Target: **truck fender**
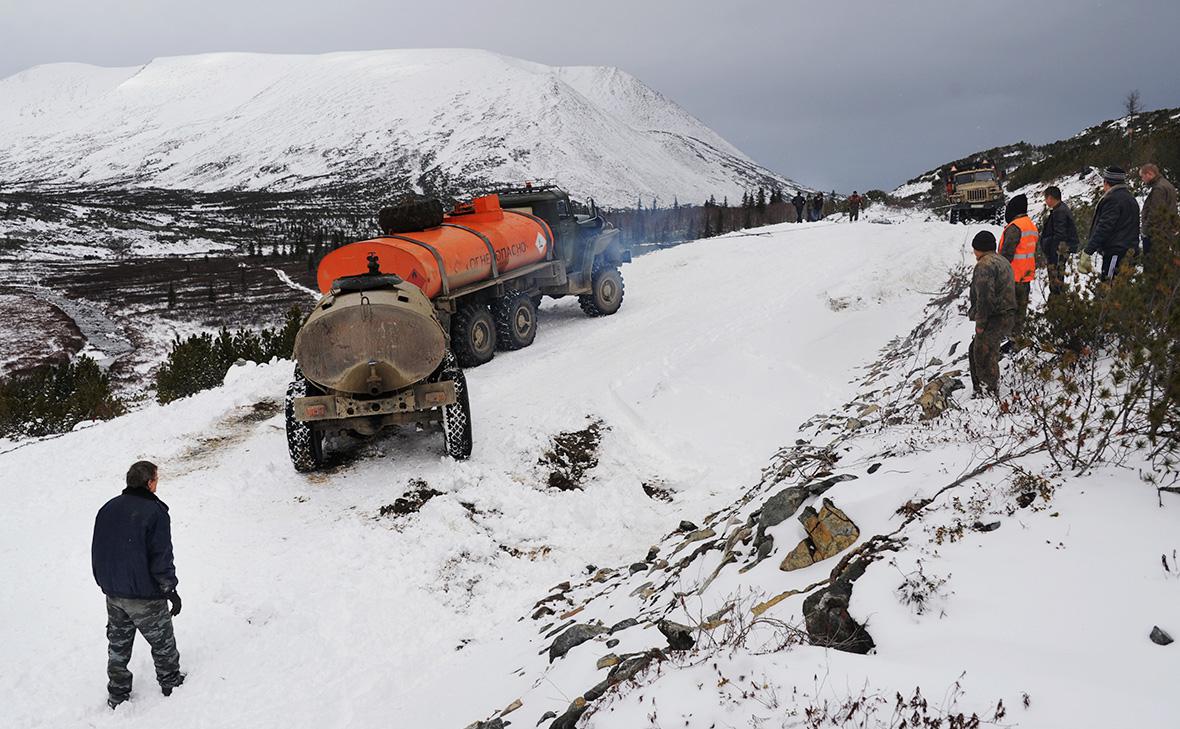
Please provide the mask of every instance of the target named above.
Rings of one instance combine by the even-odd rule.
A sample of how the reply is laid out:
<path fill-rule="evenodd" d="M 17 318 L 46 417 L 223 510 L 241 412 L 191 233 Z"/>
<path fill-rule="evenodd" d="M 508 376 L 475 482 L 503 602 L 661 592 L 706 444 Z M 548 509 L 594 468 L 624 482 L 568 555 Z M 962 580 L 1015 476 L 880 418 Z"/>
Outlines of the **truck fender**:
<path fill-rule="evenodd" d="M 593 260 L 603 259 L 614 266 L 631 260 L 630 251 L 624 249 L 621 243 L 620 231 L 616 229 L 610 229 L 603 232 L 597 236 L 593 244 Z"/>

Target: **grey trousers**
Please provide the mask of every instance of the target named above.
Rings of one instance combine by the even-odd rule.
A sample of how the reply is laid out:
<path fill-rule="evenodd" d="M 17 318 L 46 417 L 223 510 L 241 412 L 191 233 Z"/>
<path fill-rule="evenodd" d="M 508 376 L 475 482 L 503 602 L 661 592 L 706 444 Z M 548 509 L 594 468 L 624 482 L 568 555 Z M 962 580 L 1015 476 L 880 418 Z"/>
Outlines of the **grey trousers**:
<path fill-rule="evenodd" d="M 108 620 L 107 624 L 108 652 L 108 692 L 112 697 L 123 698 L 130 694 L 132 687 L 132 674 L 127 667 L 131 657 L 136 631 L 142 634 L 150 646 L 155 666 L 157 680 L 162 687 L 174 687 L 180 684 L 179 654 L 176 645 L 169 605 L 166 600 L 148 600 L 110 597 L 106 598 Z"/>

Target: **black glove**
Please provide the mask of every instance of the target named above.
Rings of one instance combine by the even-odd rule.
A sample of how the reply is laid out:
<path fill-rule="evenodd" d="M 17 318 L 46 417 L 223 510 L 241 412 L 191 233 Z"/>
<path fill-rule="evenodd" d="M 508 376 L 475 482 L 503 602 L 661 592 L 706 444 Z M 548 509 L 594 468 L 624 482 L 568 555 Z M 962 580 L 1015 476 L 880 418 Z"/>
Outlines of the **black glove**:
<path fill-rule="evenodd" d="M 170 615 L 175 616 L 180 614 L 182 607 L 182 602 L 180 597 L 177 592 L 174 590 L 167 593 L 165 596 L 171 606 Z"/>

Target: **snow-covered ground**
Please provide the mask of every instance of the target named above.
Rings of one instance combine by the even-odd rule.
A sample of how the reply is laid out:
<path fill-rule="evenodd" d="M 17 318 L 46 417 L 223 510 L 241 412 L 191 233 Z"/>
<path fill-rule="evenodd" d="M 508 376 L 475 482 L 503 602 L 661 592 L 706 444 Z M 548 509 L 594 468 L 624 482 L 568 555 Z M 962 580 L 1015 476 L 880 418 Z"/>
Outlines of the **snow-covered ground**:
<path fill-rule="evenodd" d="M 633 617 L 642 606 L 631 590 L 654 576 L 626 570 L 658 543 L 668 555 L 680 519 L 706 524 L 719 509 L 743 518 L 757 503 L 743 503 L 778 448 L 816 434 L 801 423 L 864 396 L 865 366 L 892 340 L 913 330 L 951 269 L 969 262 L 965 227 L 897 218 L 892 225 L 834 222 L 778 226 L 691 243 L 642 257 L 626 268 L 627 298 L 619 315 L 591 321 L 570 301 L 545 303 L 536 344 L 469 372 L 477 447 L 470 462 L 442 459 L 438 434 L 406 432 L 367 446 L 327 473 L 302 477 L 291 470 L 277 407 L 290 373 L 290 362 L 234 368 L 224 387 L 0 454 L 6 508 L 0 518 L 0 645 L 0 700 L 6 727 L 464 727 L 521 698 L 511 724 L 531 728 L 548 710 L 558 713 L 596 681 L 594 660 L 609 650 L 597 639 L 550 665 L 532 608 L 556 584 L 570 580 L 584 620 Z M 934 700 L 962 677 L 968 708 L 1010 707 L 1005 723 L 1039 727 L 1169 726 L 1180 705 L 1171 683 L 1180 668 L 1180 651 L 1146 642 L 1151 621 L 1180 634 L 1180 580 L 1160 568 L 1160 554 L 1176 549 L 1176 516 L 1131 474 L 1105 473 L 1061 487 L 1054 507 L 1004 518 L 1000 529 L 937 545 L 918 539 L 890 565 L 878 561 L 857 584 L 851 612 L 870 626 L 879 652 L 863 657 L 805 645 L 765 655 L 746 650 L 693 658 L 643 678 L 645 688 L 611 694 L 584 725 L 625 729 L 647 726 L 790 726 L 792 708 L 869 690 L 910 692 L 917 684 Z M 188 682 L 168 700 L 156 692 L 146 645 L 139 643 L 132 664 L 137 680 L 133 702 L 112 714 L 104 707 L 104 607 L 89 572 L 87 549 L 95 510 L 119 491 L 126 466 L 141 457 L 161 464 L 160 496 L 171 505 L 183 610 L 175 625 Z M 865 457 L 923 434 L 877 425 L 853 442 L 835 470 L 860 476 L 826 492 L 861 526 L 862 538 L 896 528 L 893 509 L 954 479 L 977 454 L 956 440 L 889 460 L 870 477 Z M 555 433 L 583 428 L 591 417 L 606 424 L 598 462 L 581 490 L 551 491 L 538 461 Z M 753 583 L 767 596 L 821 579 L 831 567 L 823 562 L 790 574 L 777 570 L 782 552 L 739 578 L 730 570 L 685 610 L 700 610 Z M 930 573 L 949 577 L 937 610 L 918 617 L 898 602 L 894 589 L 920 556 Z M 441 492 L 413 515 L 381 517 L 379 508 L 423 484 Z M 949 364 L 962 354 L 967 329 L 957 317 L 941 326 L 934 344 Z M 663 644 L 654 627 L 636 626 L 620 633 L 616 654 Z M 717 564 L 707 552 L 682 579 L 690 589 Z M 773 607 L 770 616 L 797 623 L 801 596 Z M 780 550 L 803 533 L 793 518 L 775 527 Z M 878 376 L 892 388 L 914 376 L 908 364 Z M 974 402 L 956 420 L 997 416 Z M 590 581 L 591 567 L 623 568 L 603 582 Z M 670 492 L 671 502 L 648 497 L 644 485 Z M 1003 473 L 982 485 L 1002 493 Z M 671 599 L 675 585 L 651 599 Z"/>
<path fill-rule="evenodd" d="M 903 199 L 915 196 L 930 193 L 933 182 L 933 177 L 928 178 L 924 177 L 914 182 L 905 183 L 899 186 L 892 191 L 891 195 L 896 198 Z"/>

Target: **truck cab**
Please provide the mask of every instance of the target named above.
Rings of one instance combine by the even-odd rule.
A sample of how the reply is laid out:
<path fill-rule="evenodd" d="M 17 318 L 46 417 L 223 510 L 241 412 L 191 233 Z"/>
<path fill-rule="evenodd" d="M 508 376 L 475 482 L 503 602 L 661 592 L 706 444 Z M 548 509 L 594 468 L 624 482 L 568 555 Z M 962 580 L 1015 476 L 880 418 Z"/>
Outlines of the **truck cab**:
<path fill-rule="evenodd" d="M 630 252 L 621 247 L 618 231 L 600 216 L 595 205 L 590 205 L 588 214 L 577 214 L 567 192 L 556 186 L 527 186 L 497 191 L 501 207 L 534 215 L 547 223 L 554 235 L 555 257 L 563 262 L 568 280 L 567 286 L 552 286 L 541 292 L 554 296 L 585 293 L 590 291 L 595 265 L 615 267 L 631 260 Z"/>
<path fill-rule="evenodd" d="M 949 219 L 951 223 L 976 221 L 1001 221 L 1005 201 L 1005 197 L 999 174 L 995 165 L 986 161 L 971 164 L 961 169 L 952 166 L 948 173 L 947 195 L 949 206 Z"/>

